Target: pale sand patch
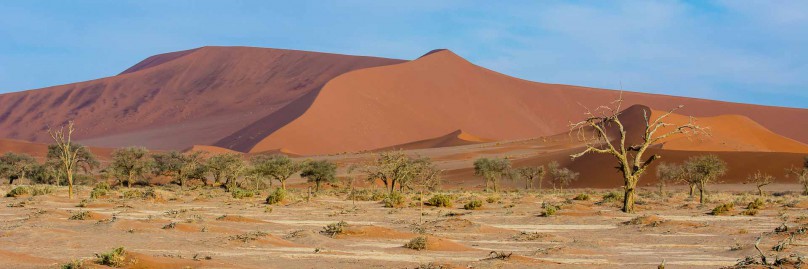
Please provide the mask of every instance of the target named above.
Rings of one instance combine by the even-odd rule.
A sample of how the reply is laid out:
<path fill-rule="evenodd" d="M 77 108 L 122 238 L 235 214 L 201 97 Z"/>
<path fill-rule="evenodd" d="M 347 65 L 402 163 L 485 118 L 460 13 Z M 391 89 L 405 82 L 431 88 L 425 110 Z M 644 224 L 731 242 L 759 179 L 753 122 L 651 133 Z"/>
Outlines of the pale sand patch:
<path fill-rule="evenodd" d="M 554 232 L 570 230 L 603 230 L 614 229 L 618 227 L 615 225 L 556 225 L 552 224 L 538 225 L 520 225 L 498 224 L 486 224 L 498 228 L 509 229 L 521 231 L 526 232 Z"/>

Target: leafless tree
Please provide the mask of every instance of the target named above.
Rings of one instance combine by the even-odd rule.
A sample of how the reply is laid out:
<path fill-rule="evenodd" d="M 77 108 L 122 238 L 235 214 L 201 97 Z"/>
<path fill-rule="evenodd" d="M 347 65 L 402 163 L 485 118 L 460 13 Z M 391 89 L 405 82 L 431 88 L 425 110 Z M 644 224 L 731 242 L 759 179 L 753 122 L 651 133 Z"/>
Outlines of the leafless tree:
<path fill-rule="evenodd" d="M 77 165 L 78 156 L 81 147 L 78 147 L 71 141 L 72 135 L 75 130 L 73 121 L 69 121 L 66 125 L 61 127 L 57 130 L 51 129 L 49 126 L 48 132 L 54 141 L 55 145 L 58 149 L 58 159 L 67 179 L 68 187 L 68 194 L 70 200 L 73 196 L 73 177 L 75 169 Z"/>
<path fill-rule="evenodd" d="M 659 155 L 644 156 L 649 147 L 666 138 L 681 134 L 688 135 L 702 133 L 704 129 L 695 124 L 695 119 L 691 117 L 688 123 L 677 125 L 664 121 L 677 110 L 683 107 L 682 105 L 668 111 L 655 119 L 649 119 L 650 111 L 642 111 L 646 123 L 641 141 L 635 145 L 627 144 L 627 133 L 620 119 L 623 100 L 622 95 L 610 105 L 600 106 L 593 111 L 586 108 L 584 120 L 570 124 L 570 133 L 576 135 L 579 140 L 586 143 L 585 149 L 581 152 L 571 155 L 573 160 L 589 153 L 610 154 L 618 160 L 618 169 L 622 172 L 624 181 L 624 204 L 622 210 L 629 213 L 634 213 L 635 190 L 639 180 L 651 163 L 660 158 Z M 616 137 L 612 130 L 616 128 Z"/>
<path fill-rule="evenodd" d="M 775 177 L 771 175 L 764 173 L 759 170 L 757 172 L 751 175 L 747 178 L 747 183 L 755 184 L 757 188 L 759 196 L 763 196 L 763 194 L 762 187 L 770 184 L 774 182 L 775 181 Z"/>

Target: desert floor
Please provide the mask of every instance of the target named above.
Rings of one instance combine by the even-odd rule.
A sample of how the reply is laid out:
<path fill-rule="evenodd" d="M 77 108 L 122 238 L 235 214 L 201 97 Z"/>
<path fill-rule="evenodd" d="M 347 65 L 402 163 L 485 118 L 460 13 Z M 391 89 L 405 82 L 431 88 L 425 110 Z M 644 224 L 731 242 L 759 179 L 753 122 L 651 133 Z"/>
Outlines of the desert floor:
<path fill-rule="evenodd" d="M 641 189 L 637 214 L 621 213 L 618 201 L 602 201 L 609 190 L 567 190 L 556 192 L 512 192 L 495 194 L 478 192 L 448 192 L 454 199 L 453 207 L 445 208 L 418 205 L 416 194 L 408 194 L 404 208 L 386 208 L 380 201 L 351 201 L 345 192 L 329 190 L 306 201 L 306 194 L 297 189 L 282 205 L 265 204 L 266 192 L 251 198 L 235 199 L 220 189 L 200 188 L 194 190 L 154 189 L 157 195 L 147 198 L 137 197 L 145 188 L 113 190 L 105 197 L 89 200 L 90 187 L 79 187 L 78 198 L 68 199 L 64 186 L 47 195 L 0 198 L 0 238 L 0 268 L 56 268 L 73 260 L 85 259 L 85 265 L 95 268 L 94 255 L 121 246 L 127 249 L 129 268 L 411 268 L 442 265 L 453 268 L 533 268 L 537 267 L 586 268 L 653 268 L 664 260 L 667 268 L 714 268 L 733 265 L 745 257 L 758 255 L 753 243 L 763 234 L 759 247 L 771 257 L 804 256 L 808 251 L 808 234 L 797 234 L 781 252 L 771 249 L 788 237 L 788 232 L 774 233 L 783 223 L 792 231 L 808 225 L 808 197 L 799 195 L 798 185 L 777 185 L 770 189 L 777 190 L 764 197 L 765 205 L 754 217 L 741 214 L 757 196 L 747 190 L 740 192 L 737 186 L 718 186 L 703 206 L 689 197 L 681 187 L 662 196 L 651 189 Z M 420 233 L 427 234 L 427 250 L 412 250 L 402 246 Z M 340 221 L 348 223 L 342 233 L 332 237 L 320 233 L 326 225 Z M 724 203 L 733 203 L 735 208 L 725 215 L 710 215 L 713 208 Z M 480 199 L 484 206 L 478 210 L 464 210 L 463 205 L 471 199 Z M 553 216 L 543 216 L 543 204 L 561 206 Z M 504 259 L 486 259 L 493 251 L 513 255 Z M 79 212 L 91 212 L 82 220 L 70 220 Z M 580 193 L 589 193 L 590 200 L 573 200 Z M 6 193 L 11 187 L 0 186 L 0 194 Z"/>

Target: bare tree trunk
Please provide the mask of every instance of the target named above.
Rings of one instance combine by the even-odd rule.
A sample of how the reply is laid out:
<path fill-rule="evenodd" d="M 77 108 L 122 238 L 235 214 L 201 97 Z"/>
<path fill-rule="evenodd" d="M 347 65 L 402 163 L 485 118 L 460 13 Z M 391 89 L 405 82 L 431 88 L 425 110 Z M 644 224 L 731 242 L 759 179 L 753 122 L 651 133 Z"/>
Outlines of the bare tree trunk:
<path fill-rule="evenodd" d="M 72 199 L 73 197 L 73 175 L 72 171 L 68 171 L 67 174 L 68 187 L 69 199 Z"/>
<path fill-rule="evenodd" d="M 624 196 L 624 203 L 622 211 L 628 213 L 635 213 L 635 191 L 636 185 L 638 180 L 630 177 L 625 179 Z"/>
<path fill-rule="evenodd" d="M 692 197 L 694 196 L 696 186 L 695 184 L 691 184 L 689 185 L 690 189 L 689 196 Z"/>
<path fill-rule="evenodd" d="M 703 204 L 704 202 L 704 184 L 702 181 L 699 186 L 699 200 L 700 204 Z"/>
<path fill-rule="evenodd" d="M 281 183 L 281 189 L 286 190 L 286 187 L 285 180 L 280 181 Z"/>
<path fill-rule="evenodd" d="M 131 188 L 132 180 L 133 180 L 133 176 L 132 171 L 129 171 L 127 183 L 127 187 Z"/>
<path fill-rule="evenodd" d="M 759 196 L 763 197 L 761 196 L 763 196 L 762 186 L 757 186 L 757 188 L 759 192 Z"/>

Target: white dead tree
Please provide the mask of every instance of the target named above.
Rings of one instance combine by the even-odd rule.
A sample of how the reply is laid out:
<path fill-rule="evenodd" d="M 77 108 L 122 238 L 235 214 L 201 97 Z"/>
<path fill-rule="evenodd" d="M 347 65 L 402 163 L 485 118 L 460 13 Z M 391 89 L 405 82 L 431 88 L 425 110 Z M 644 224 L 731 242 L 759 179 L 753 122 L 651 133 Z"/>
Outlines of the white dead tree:
<path fill-rule="evenodd" d="M 707 131 L 695 124 L 695 120 L 692 116 L 686 124 L 674 124 L 664 121 L 672 114 L 683 107 L 682 105 L 668 111 L 655 119 L 649 119 L 650 111 L 642 110 L 645 123 L 644 133 L 641 133 L 641 141 L 634 144 L 627 144 L 627 133 L 620 118 L 623 100 L 621 92 L 620 97 L 609 105 L 600 106 L 593 111 L 586 108 L 585 119 L 575 123 L 570 122 L 570 135 L 576 135 L 580 141 L 585 143 L 585 150 L 571 156 L 573 160 L 588 153 L 609 154 L 615 157 L 619 163 L 617 168 L 622 173 L 624 181 L 624 202 L 622 211 L 629 213 L 634 213 L 635 189 L 640 178 L 646 171 L 650 164 L 661 157 L 655 154 L 645 158 L 644 156 L 648 148 L 666 138 L 681 134 L 690 135 L 703 133 Z"/>
<path fill-rule="evenodd" d="M 73 195 L 73 173 L 78 164 L 78 159 L 77 157 L 81 148 L 71 142 L 72 134 L 75 130 L 73 121 L 69 121 L 66 126 L 63 126 L 56 130 L 48 128 L 48 132 L 54 141 L 57 148 L 58 160 L 67 178 L 69 199 L 72 199 Z"/>

